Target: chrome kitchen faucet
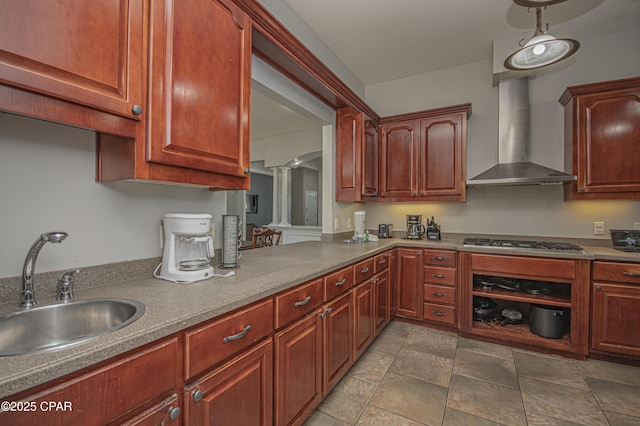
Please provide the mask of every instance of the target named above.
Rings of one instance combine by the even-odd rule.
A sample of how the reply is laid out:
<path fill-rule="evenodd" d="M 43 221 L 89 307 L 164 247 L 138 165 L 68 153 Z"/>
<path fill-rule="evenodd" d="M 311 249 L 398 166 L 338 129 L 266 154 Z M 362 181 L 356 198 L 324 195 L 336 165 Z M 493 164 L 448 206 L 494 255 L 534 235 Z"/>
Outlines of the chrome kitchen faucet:
<path fill-rule="evenodd" d="M 68 235 L 66 232 L 50 232 L 41 235 L 33 244 L 29 250 L 25 259 L 23 268 L 22 281 L 21 302 L 19 306 L 27 309 L 36 305 L 35 294 L 33 283 L 36 259 L 41 249 L 47 242 L 58 243 L 62 242 Z"/>

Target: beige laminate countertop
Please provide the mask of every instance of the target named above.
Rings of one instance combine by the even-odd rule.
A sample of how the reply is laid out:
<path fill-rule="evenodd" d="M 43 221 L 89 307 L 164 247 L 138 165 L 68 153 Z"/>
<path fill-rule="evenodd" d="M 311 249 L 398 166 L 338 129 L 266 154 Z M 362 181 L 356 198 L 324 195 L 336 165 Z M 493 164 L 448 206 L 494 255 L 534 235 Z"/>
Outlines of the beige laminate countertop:
<path fill-rule="evenodd" d="M 396 246 L 448 249 L 489 253 L 640 262 L 640 254 L 625 253 L 604 247 L 585 247 L 585 254 L 552 253 L 529 250 L 513 250 L 463 247 L 461 239 L 434 241 L 392 238 L 363 244 L 342 244 L 338 242 L 304 242 L 263 249 L 243 251 L 236 274 L 227 278 L 215 277 L 211 279 L 186 285 L 173 283 L 150 277 L 76 291 L 76 299 L 97 298 L 129 298 L 144 302 L 147 311 L 139 320 L 121 330 L 66 349 L 42 353 L 0 358 L 0 397 L 5 397 L 89 366 L 236 309 Z M 0 313 L 17 310 L 14 304 L 0 305 Z M 216 273 L 224 273 L 228 271 L 216 269 Z"/>

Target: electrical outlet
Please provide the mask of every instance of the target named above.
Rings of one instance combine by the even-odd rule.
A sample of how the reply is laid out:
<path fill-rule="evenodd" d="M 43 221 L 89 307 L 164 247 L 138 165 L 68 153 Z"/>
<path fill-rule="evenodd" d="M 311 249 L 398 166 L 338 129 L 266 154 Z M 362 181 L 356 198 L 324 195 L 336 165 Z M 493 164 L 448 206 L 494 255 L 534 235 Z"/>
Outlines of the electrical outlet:
<path fill-rule="evenodd" d="M 348 218 L 347 221 L 347 229 L 351 229 L 352 227 L 352 222 L 351 218 Z"/>
<path fill-rule="evenodd" d="M 593 234 L 596 235 L 603 235 L 604 233 L 604 229 L 605 225 L 604 222 L 594 222 L 593 225 Z"/>
<path fill-rule="evenodd" d="M 637 222 L 633 224 L 633 229 L 636 230 L 640 230 L 640 222 Z"/>
<path fill-rule="evenodd" d="M 335 218 L 334 221 L 334 230 L 338 230 L 339 228 L 339 218 Z"/>

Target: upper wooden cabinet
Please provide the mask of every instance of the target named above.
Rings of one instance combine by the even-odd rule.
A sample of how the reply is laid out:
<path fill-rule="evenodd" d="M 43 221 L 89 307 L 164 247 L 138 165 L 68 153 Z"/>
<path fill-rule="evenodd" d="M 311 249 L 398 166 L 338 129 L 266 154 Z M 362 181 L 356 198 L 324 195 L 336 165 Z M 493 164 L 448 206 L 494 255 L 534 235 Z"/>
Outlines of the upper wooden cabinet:
<path fill-rule="evenodd" d="M 2 83 L 122 116 L 137 119 L 144 100 L 143 69 L 143 38 L 144 0 L 118 1 L 53 0 L 0 0 L 0 79 Z"/>
<path fill-rule="evenodd" d="M 337 111 L 336 128 L 336 201 L 359 201 L 375 199 L 378 194 L 378 129 L 376 125 L 365 117 L 364 113 L 359 112 L 352 108 L 342 108 Z"/>
<path fill-rule="evenodd" d="M 149 19 L 149 37 L 148 104 L 143 126 L 139 127 L 135 141 L 100 134 L 98 138 L 98 164 L 97 177 L 99 181 L 130 179 L 142 179 L 201 185 L 227 189 L 249 189 L 250 148 L 249 129 L 251 62 L 251 23 L 249 17 L 230 0 L 188 0 L 177 2 L 166 0 L 150 2 Z"/>
<path fill-rule="evenodd" d="M 565 186 L 565 199 L 640 199 L 640 78 L 626 79 L 568 87 L 560 99 L 565 108 L 565 169 L 578 176 L 577 182 Z"/>
<path fill-rule="evenodd" d="M 380 201 L 466 201 L 466 122 L 471 113 L 471 104 L 465 104 L 445 108 L 395 116 L 381 119 L 380 138 Z"/>

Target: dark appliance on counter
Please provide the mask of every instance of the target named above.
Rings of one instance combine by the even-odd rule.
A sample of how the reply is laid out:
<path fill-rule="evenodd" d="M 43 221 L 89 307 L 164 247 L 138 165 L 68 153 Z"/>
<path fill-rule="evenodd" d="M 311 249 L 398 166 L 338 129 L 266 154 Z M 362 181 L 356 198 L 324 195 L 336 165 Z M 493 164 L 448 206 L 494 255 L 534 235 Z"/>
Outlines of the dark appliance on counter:
<path fill-rule="evenodd" d="M 612 240 L 613 248 L 620 251 L 629 252 L 640 252 L 640 230 L 610 230 L 611 240 Z"/>
<path fill-rule="evenodd" d="M 558 339 L 562 338 L 564 334 L 566 309 L 551 306 L 535 304 L 531 304 L 529 317 L 530 331 L 535 334 L 542 337 L 554 339 Z"/>
<path fill-rule="evenodd" d="M 441 240 L 440 226 L 435 220 L 433 216 L 429 219 L 427 219 L 427 224 L 426 228 L 427 238 L 429 240 Z"/>
<path fill-rule="evenodd" d="M 379 224 L 378 227 L 378 237 L 381 238 L 392 238 L 393 236 L 393 225 L 391 224 Z"/>
<path fill-rule="evenodd" d="M 407 221 L 407 232 L 405 236 L 405 239 L 417 240 L 421 239 L 425 232 L 425 228 L 422 224 L 422 215 L 406 215 Z"/>
<path fill-rule="evenodd" d="M 466 238 L 462 241 L 464 246 L 486 247 L 512 249 L 526 249 L 551 251 L 574 252 L 584 252 L 583 248 L 579 246 L 570 243 L 562 242 L 533 241 L 527 240 L 495 239 L 483 238 Z"/>

